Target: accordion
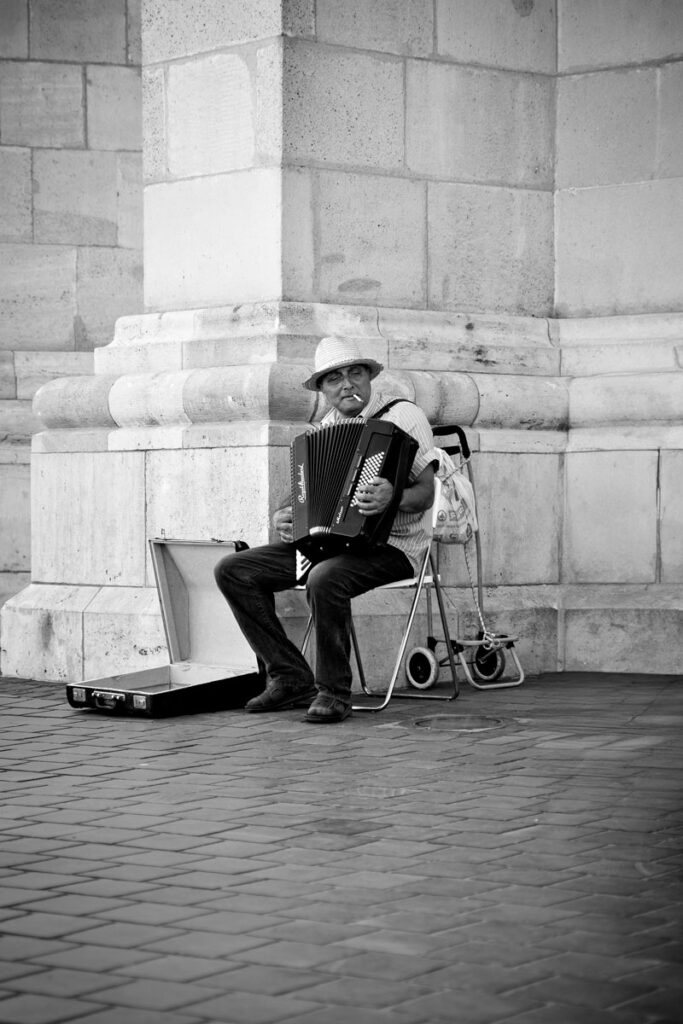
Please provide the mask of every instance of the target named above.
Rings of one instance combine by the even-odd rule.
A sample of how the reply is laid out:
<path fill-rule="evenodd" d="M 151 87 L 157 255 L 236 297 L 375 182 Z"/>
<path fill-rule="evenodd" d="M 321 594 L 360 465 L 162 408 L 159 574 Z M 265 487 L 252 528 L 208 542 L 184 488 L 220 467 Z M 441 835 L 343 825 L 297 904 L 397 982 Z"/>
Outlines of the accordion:
<path fill-rule="evenodd" d="M 297 436 L 291 446 L 293 540 L 299 556 L 297 575 L 301 578 L 311 565 L 346 550 L 361 552 L 373 545 L 386 542 L 418 447 L 415 439 L 390 421 L 371 419 L 367 421 L 351 420 Z M 394 494 L 390 505 L 378 515 L 366 516 L 359 513 L 357 491 L 376 476 L 384 477 L 394 486 Z"/>

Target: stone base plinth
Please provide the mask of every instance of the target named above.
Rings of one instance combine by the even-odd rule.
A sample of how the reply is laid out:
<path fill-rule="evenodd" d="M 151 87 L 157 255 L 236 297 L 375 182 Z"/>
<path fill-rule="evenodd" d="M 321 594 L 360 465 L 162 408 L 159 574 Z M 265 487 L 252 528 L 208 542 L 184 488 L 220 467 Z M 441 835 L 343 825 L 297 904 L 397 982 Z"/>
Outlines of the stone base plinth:
<path fill-rule="evenodd" d="M 302 389 L 319 337 L 333 332 L 354 338 L 386 368 L 377 383 L 383 391 L 417 401 L 433 424 L 456 423 L 468 431 L 478 503 L 486 625 L 495 632 L 519 635 L 518 652 L 527 673 L 568 669 L 670 673 L 679 670 L 675 638 L 681 625 L 683 458 L 681 347 L 683 316 L 676 314 L 568 321 L 300 303 L 263 303 L 250 306 L 129 317 L 119 322 L 114 343 L 96 354 L 95 374 L 48 382 L 37 394 L 33 409 L 46 429 L 34 437 L 32 459 L 32 584 L 8 601 L 2 611 L 2 672 L 7 675 L 70 681 L 162 663 L 167 656 L 147 548 L 148 538 L 245 540 L 251 547 L 271 537 L 270 516 L 290 495 L 289 445 L 293 437 L 320 419 L 324 411 L 318 395 Z M 407 595 L 376 593 L 358 599 L 356 617 L 370 680 L 379 684 L 390 668 L 407 608 Z M 453 636 L 472 639 L 480 628 L 462 548 L 443 548 L 440 558 Z M 286 620 L 299 636 L 306 616 L 300 593 L 280 601 Z M 424 644 L 426 624 L 421 610 L 414 644 Z M 477 560 L 472 550 L 469 568 L 476 580 Z"/>

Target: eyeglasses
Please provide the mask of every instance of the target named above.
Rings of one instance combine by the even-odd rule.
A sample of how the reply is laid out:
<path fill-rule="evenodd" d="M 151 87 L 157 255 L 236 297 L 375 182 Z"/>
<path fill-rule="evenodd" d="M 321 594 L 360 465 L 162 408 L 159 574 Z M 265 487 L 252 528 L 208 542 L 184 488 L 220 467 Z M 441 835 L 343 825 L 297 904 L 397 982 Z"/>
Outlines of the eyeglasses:
<path fill-rule="evenodd" d="M 338 386 L 346 380 L 356 383 L 362 381 L 365 375 L 369 374 L 368 367 L 362 364 L 354 364 L 347 368 L 331 371 L 322 378 L 322 383 L 332 386 Z"/>

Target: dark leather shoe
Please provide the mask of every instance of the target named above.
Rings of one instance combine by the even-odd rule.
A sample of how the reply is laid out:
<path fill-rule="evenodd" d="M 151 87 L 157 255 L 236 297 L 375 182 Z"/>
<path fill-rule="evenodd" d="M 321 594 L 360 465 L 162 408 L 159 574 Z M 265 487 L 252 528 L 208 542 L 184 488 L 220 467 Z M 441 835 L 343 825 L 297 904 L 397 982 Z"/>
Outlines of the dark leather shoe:
<path fill-rule="evenodd" d="M 274 683 L 266 687 L 262 693 L 251 699 L 245 704 L 245 710 L 249 712 L 271 712 L 288 709 L 300 704 L 307 704 L 318 694 L 315 686 L 295 688 L 278 683 Z"/>
<path fill-rule="evenodd" d="M 352 708 L 349 702 L 326 693 L 319 693 L 309 708 L 305 717 L 306 722 L 322 724 L 331 724 L 341 722 L 351 715 Z"/>

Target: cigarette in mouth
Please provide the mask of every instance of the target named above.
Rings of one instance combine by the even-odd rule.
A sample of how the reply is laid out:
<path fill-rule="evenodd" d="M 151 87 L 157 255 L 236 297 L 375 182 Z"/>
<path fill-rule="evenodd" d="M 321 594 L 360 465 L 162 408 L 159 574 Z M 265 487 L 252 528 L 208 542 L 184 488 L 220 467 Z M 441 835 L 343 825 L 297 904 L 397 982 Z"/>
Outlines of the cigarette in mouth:
<path fill-rule="evenodd" d="M 351 397 L 360 402 L 362 400 L 359 395 L 354 393 Z"/>

